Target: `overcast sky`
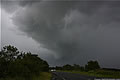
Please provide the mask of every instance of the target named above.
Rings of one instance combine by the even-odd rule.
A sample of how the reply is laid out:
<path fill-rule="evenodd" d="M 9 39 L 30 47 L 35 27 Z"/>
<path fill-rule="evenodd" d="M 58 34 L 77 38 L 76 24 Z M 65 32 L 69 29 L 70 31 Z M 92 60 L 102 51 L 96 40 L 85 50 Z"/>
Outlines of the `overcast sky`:
<path fill-rule="evenodd" d="M 88 60 L 98 60 L 101 66 L 104 67 L 120 68 L 120 14 L 120 1 L 98 0 L 97 1 L 89 0 L 81 1 L 83 0 L 61 0 L 63 1 L 57 0 L 24 0 L 2 0 L 1 20 L 2 42 L 2 46 L 11 44 L 15 46 L 21 50 L 19 51 L 31 51 L 32 53 L 36 53 L 42 58 L 48 61 L 50 65 L 54 66 L 55 65 L 72 64 L 76 63 L 82 65 L 86 64 Z"/>

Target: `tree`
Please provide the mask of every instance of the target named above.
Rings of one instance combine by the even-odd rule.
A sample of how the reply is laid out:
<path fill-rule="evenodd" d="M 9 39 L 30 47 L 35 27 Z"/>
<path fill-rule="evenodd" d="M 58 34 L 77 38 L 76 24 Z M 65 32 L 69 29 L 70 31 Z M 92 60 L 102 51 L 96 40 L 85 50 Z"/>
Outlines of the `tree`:
<path fill-rule="evenodd" d="M 91 61 L 93 60 L 89 61 L 88 62 L 85 66 L 85 70 L 87 71 L 92 70 L 100 69 L 100 67 L 97 61 Z"/>
<path fill-rule="evenodd" d="M 64 69 L 60 66 L 56 66 L 55 68 L 53 67 L 52 69 L 60 70 Z"/>
<path fill-rule="evenodd" d="M 84 67 L 81 66 L 77 64 L 74 64 L 73 67 L 74 70 L 77 70 L 84 71 Z"/>
<path fill-rule="evenodd" d="M 8 75 L 8 69 L 11 62 L 15 60 L 16 57 L 19 53 L 18 49 L 16 47 L 9 45 L 4 47 L 3 47 L 1 51 L 0 52 L 0 75 L 1 73 L 0 77 L 6 77 L 4 76 Z"/>
<path fill-rule="evenodd" d="M 49 70 L 49 66 L 47 62 L 38 57 L 39 56 L 35 54 L 31 54 L 30 52 L 26 54 L 25 54 L 22 60 L 23 61 L 23 65 L 24 63 L 27 67 L 28 65 L 28 68 L 33 72 L 35 72 L 40 71 L 38 72 L 43 71 L 48 71 Z"/>
<path fill-rule="evenodd" d="M 8 67 L 8 65 L 7 67 L 8 63 L 4 58 L 0 56 L 0 77 L 5 77 L 7 75 Z M 1 55 L 1 51 L 0 53 Z"/>
<path fill-rule="evenodd" d="M 63 66 L 63 70 L 73 70 L 73 67 L 69 64 L 67 64 Z"/>
<path fill-rule="evenodd" d="M 30 76 L 40 74 L 38 73 L 45 71 L 43 72 L 48 71 L 49 71 L 49 66 L 47 62 L 38 57 L 38 55 L 30 53 L 30 52 L 27 53 L 23 52 L 19 52 L 17 48 L 13 46 L 9 45 L 9 46 L 2 47 L 4 48 L 0 51 L 0 78 L 3 77 L 7 77 L 7 76 L 11 77 L 20 76 L 26 78 L 30 78 Z M 25 79 L 28 80 L 30 79 Z"/>
<path fill-rule="evenodd" d="M 18 49 L 16 47 L 9 45 L 4 47 L 3 48 L 1 51 L 1 57 L 3 58 L 7 61 L 15 60 L 16 57 L 17 59 L 17 56 L 19 53 Z"/>

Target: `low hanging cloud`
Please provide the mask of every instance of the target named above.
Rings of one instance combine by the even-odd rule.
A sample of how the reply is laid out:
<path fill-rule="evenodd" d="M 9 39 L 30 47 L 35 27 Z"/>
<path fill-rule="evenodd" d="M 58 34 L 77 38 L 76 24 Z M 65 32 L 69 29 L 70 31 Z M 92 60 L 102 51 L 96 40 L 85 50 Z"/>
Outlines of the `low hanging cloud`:
<path fill-rule="evenodd" d="M 15 7 L 13 6 L 18 6 L 18 8 L 13 10 L 8 9 L 7 5 L 3 4 L 4 9 L 10 13 L 15 12 L 15 13 L 12 18 L 13 22 L 18 28 L 21 31 L 27 34 L 27 36 L 31 37 L 40 44 L 42 44 L 42 47 L 48 50 L 47 52 L 49 53 L 54 52 L 53 53 L 56 57 L 52 56 L 48 54 L 47 59 L 51 65 L 60 65 L 68 63 L 72 64 L 75 63 L 83 65 L 84 64 L 89 60 L 93 59 L 98 60 L 101 64 L 103 66 L 107 67 L 107 66 L 120 68 L 119 60 L 120 54 L 120 9 L 120 2 L 114 1 L 116 2 L 108 1 L 61 1 L 53 0 L 55 1 L 50 1 L 40 0 L 42 1 L 32 2 L 23 2 L 17 2 L 13 5 L 10 4 L 10 6 Z"/>

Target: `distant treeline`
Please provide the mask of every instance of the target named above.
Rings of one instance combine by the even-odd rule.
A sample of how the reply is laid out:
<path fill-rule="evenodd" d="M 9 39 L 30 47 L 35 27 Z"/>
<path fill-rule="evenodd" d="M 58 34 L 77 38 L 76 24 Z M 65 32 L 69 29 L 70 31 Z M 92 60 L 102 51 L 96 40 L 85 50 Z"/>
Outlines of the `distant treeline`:
<path fill-rule="evenodd" d="M 62 66 L 50 67 L 49 66 L 47 62 L 43 60 L 35 54 L 33 54 L 30 52 L 24 53 L 26 52 L 20 52 L 16 47 L 9 45 L 10 46 L 6 46 L 1 49 L 0 54 L 0 80 L 2 79 L 2 80 L 7 77 L 9 78 L 10 77 L 17 77 L 24 78 L 24 80 L 28 80 L 32 79 L 31 77 L 35 75 L 39 75 L 42 72 L 47 72 L 51 69 L 62 70 L 66 70 L 73 71 L 71 70 L 78 71 L 88 71 L 101 69 L 104 70 L 109 70 L 120 71 L 120 68 L 119 70 L 117 69 L 104 68 L 100 68 L 100 66 L 98 62 L 99 61 L 91 61 L 93 60 L 88 61 L 86 65 L 85 66 L 81 66 L 77 64 L 72 65 L 68 64 Z M 11 79 L 6 79 L 9 80 Z M 23 79 L 18 79 L 21 80 Z"/>
<path fill-rule="evenodd" d="M 103 70 L 107 70 L 116 71 L 120 71 L 120 69 L 110 68 L 102 68 Z"/>
<path fill-rule="evenodd" d="M 23 77 L 27 79 L 25 80 L 30 80 L 31 78 L 31 76 L 35 75 L 39 75 L 41 71 L 42 72 L 46 72 L 49 71 L 49 67 L 48 63 L 40 58 L 36 55 L 29 52 L 28 53 L 17 51 L 19 50 L 15 47 L 10 45 L 8 46 L 3 47 L 3 48 L 0 52 L 0 78 L 13 77 Z"/>
<path fill-rule="evenodd" d="M 110 68 L 101 68 L 98 62 L 99 61 L 95 61 L 91 60 L 90 61 L 89 60 L 85 66 L 81 66 L 77 64 L 69 65 L 71 64 L 66 64 L 62 66 L 50 67 L 50 69 L 62 70 L 66 70 L 70 71 L 74 70 L 75 71 L 85 71 L 98 70 L 99 69 L 100 70 L 113 71 L 120 71 L 120 69 Z"/>
<path fill-rule="evenodd" d="M 97 61 L 93 61 L 92 60 L 88 61 L 88 62 L 85 66 L 81 66 L 77 64 L 72 65 L 68 64 L 61 66 L 51 67 L 51 69 L 62 70 L 69 70 L 82 71 L 88 71 L 93 70 L 100 69 L 100 66 L 98 62 Z"/>

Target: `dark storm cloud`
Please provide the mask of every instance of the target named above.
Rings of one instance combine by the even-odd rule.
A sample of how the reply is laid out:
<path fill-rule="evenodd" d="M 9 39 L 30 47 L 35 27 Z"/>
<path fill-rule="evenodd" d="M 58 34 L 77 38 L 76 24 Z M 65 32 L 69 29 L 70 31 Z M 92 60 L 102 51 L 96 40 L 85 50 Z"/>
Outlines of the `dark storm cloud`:
<path fill-rule="evenodd" d="M 29 5 L 29 6 L 33 4 L 34 3 L 43 1 L 41 0 L 1 0 L 2 5 L 2 9 L 3 7 L 8 13 L 12 13 L 18 9 L 20 7 L 24 7 Z"/>
<path fill-rule="evenodd" d="M 53 52 L 58 57 L 54 58 L 52 56 L 48 56 L 48 61 L 53 65 L 58 63 L 60 66 L 60 64 L 71 63 L 69 64 L 76 63 L 83 64 L 87 62 L 87 60 L 94 59 L 99 60 L 102 65 L 105 66 L 116 67 L 116 65 L 120 68 L 119 60 L 120 54 L 120 25 L 120 2 L 118 1 L 113 2 L 113 1 L 61 1 L 47 1 L 42 1 L 33 3 L 32 1 L 32 5 L 26 6 L 26 5 L 31 3 L 21 3 L 23 4 L 18 6 L 24 6 L 24 9 L 20 9 L 20 10 L 16 12 L 12 19 L 14 24 L 17 25 L 20 30 L 24 32 L 30 37 L 31 37 L 38 42 L 43 45 L 43 47 Z"/>

